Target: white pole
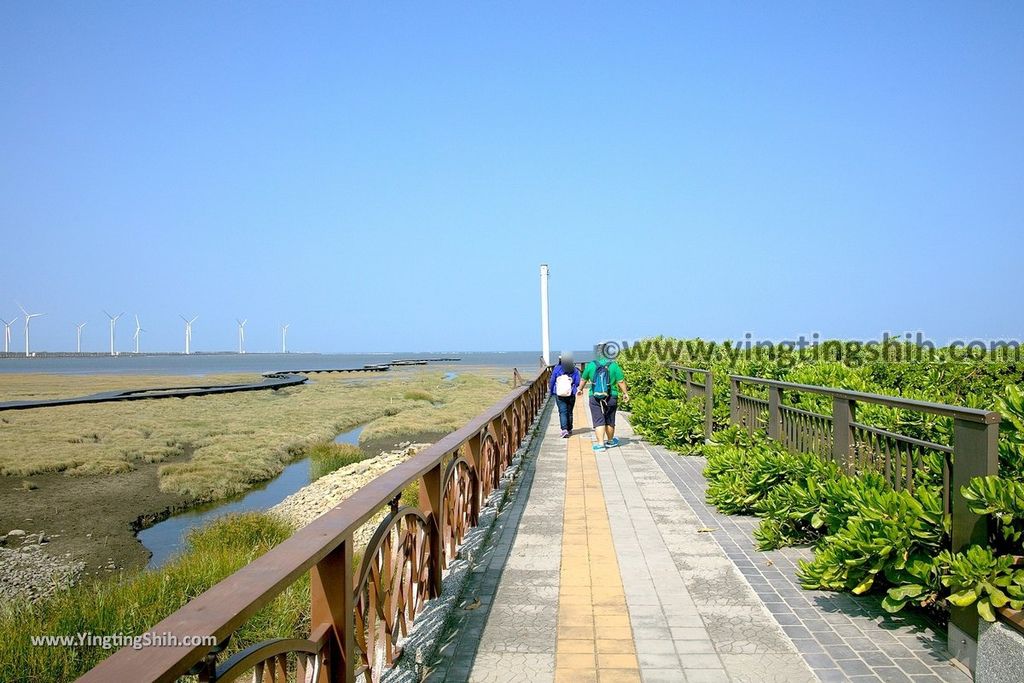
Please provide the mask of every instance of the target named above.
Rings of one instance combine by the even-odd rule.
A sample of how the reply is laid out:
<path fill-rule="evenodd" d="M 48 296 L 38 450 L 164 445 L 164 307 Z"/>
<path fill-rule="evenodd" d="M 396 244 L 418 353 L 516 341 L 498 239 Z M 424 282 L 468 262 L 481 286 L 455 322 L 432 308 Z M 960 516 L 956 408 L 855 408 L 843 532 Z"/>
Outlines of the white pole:
<path fill-rule="evenodd" d="M 29 334 L 30 316 L 26 315 L 25 318 L 25 353 L 26 357 L 30 357 L 29 347 L 30 349 L 29 338 Z"/>
<path fill-rule="evenodd" d="M 548 288 L 549 269 L 547 264 L 541 264 L 540 269 L 541 297 L 542 350 L 542 355 L 545 366 L 550 365 L 550 352 L 549 319 Z"/>
<path fill-rule="evenodd" d="M 110 323 L 110 355 L 113 356 L 115 355 L 114 341 L 115 329 L 115 325 L 116 323 L 114 318 L 111 318 Z"/>

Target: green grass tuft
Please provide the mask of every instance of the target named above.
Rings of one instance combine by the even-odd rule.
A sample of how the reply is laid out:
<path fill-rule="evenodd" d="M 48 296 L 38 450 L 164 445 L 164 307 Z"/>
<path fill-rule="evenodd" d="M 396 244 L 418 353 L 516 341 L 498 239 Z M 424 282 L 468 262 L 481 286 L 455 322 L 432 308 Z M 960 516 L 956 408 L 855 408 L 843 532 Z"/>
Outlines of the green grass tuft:
<path fill-rule="evenodd" d="M 31 646 L 30 635 L 67 635 L 85 632 L 97 635 L 140 634 L 205 590 L 289 537 L 293 530 L 279 518 L 259 513 L 226 516 L 189 535 L 185 553 L 159 570 L 127 573 L 110 580 L 63 590 L 38 603 L 20 600 L 0 606 L 0 671 L 16 672 L 17 679 L 36 682 L 73 680 L 113 652 L 97 647 Z M 233 652 L 266 638 L 302 634 L 309 629 L 309 577 L 303 577 L 245 623 L 232 639 L 228 650 Z"/>
<path fill-rule="evenodd" d="M 435 400 L 434 396 L 426 390 L 418 389 L 410 389 L 404 393 L 404 398 L 408 400 L 434 402 Z"/>
<path fill-rule="evenodd" d="M 359 447 L 349 444 L 339 444 L 332 442 L 324 442 L 313 445 L 308 451 L 311 462 L 311 479 L 316 480 L 343 467 L 363 460 L 366 456 Z"/>

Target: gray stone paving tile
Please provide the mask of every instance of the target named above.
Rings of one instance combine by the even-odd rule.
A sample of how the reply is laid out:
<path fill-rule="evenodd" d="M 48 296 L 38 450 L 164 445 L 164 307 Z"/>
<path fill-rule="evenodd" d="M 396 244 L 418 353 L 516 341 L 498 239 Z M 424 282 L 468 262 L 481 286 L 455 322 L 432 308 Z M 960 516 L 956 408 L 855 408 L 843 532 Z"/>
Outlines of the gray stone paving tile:
<path fill-rule="evenodd" d="M 675 646 L 671 640 L 652 640 L 636 639 L 635 644 L 636 652 L 639 654 L 675 654 L 677 650 Z M 708 641 L 708 649 L 704 652 L 713 652 Z"/>
<path fill-rule="evenodd" d="M 814 670 L 821 669 L 828 669 L 837 668 L 837 663 L 826 654 L 822 653 L 803 654 L 804 659 Z"/>
<path fill-rule="evenodd" d="M 810 670 L 798 655 L 776 654 L 742 655 L 726 654 L 722 656 L 723 663 L 730 674 L 731 680 L 737 683 L 812 683 L 818 679 Z"/>
<path fill-rule="evenodd" d="M 757 518 L 721 515 L 703 499 L 706 482 L 701 474 L 706 462 L 702 457 L 676 455 L 660 447 L 647 445 L 649 451 L 702 523 L 717 530 L 708 534 L 740 572 L 746 582 L 755 589 L 768 611 L 806 657 L 808 663 L 822 679 L 849 680 L 848 674 L 840 670 L 835 661 L 860 662 L 847 664 L 848 668 L 862 671 L 862 665 L 869 668 L 864 676 L 902 680 L 908 673 L 891 663 L 896 659 L 906 660 L 917 676 L 933 675 L 957 683 L 966 683 L 971 678 L 948 664 L 944 633 L 920 614 L 890 615 L 881 610 L 879 596 L 854 596 L 844 593 L 802 591 L 796 579 L 796 560 L 812 558 L 813 553 L 807 548 L 790 548 L 769 552 L 758 552 L 751 539 L 758 522 Z M 695 591 L 695 601 L 717 599 L 713 591 L 703 594 Z"/>
<path fill-rule="evenodd" d="M 685 669 L 685 679 L 687 683 L 729 683 L 729 678 L 724 669 Z"/>
<path fill-rule="evenodd" d="M 645 681 L 649 670 L 655 677 L 670 669 L 664 646 L 639 645 L 664 641 L 674 644 L 679 669 L 674 680 L 713 680 L 766 680 L 763 663 L 770 660 L 756 658 L 757 653 L 788 659 L 789 673 L 777 680 L 813 680 L 813 675 L 724 552 L 707 534 L 697 533 L 705 524 L 697 518 L 645 446 L 633 440 L 629 446 L 612 450 L 598 461 L 598 466 L 635 636 Z M 620 426 L 620 433 L 631 434 L 628 424 Z M 772 590 L 763 578 L 765 592 Z M 733 656 L 726 665 L 724 656 Z"/>
<path fill-rule="evenodd" d="M 894 661 L 881 651 L 867 651 L 858 653 L 860 657 L 868 664 L 873 667 L 879 667 L 892 666 Z M 912 658 L 913 659 L 903 660 L 914 664 L 907 664 L 912 667 L 916 664 L 920 669 L 917 673 L 930 673 L 929 667 L 919 660 Z"/>
<path fill-rule="evenodd" d="M 886 683 L 911 683 L 911 678 L 896 667 L 880 667 L 873 670 L 876 676 Z"/>
<path fill-rule="evenodd" d="M 860 659 L 849 659 L 847 660 L 838 660 L 837 662 L 839 669 L 849 676 L 860 675 L 873 675 L 872 667 L 869 667 L 867 663 Z"/>
<path fill-rule="evenodd" d="M 909 675 L 923 675 L 932 674 L 932 669 L 917 658 L 899 658 L 897 659 L 892 659 L 891 663 L 896 666 Z"/>
<path fill-rule="evenodd" d="M 682 640 L 674 641 L 674 647 L 681 657 L 685 655 L 694 654 L 712 653 L 716 651 L 714 643 L 709 638 L 701 640 Z"/>
<path fill-rule="evenodd" d="M 643 683 L 685 683 L 688 681 L 678 667 L 664 669 L 642 669 L 641 674 Z"/>
<path fill-rule="evenodd" d="M 669 669 L 679 667 L 679 659 L 674 651 L 666 653 L 657 653 L 641 652 L 637 651 L 637 657 L 641 669 Z"/>
<path fill-rule="evenodd" d="M 516 681 L 552 681 L 554 671 L 563 501 L 565 480 L 564 443 L 557 438 L 557 418 L 549 411 L 545 431 L 534 443 L 530 455 L 524 462 L 523 473 L 514 498 L 501 513 L 493 529 L 490 544 L 475 559 L 477 563 L 464 593 L 479 598 L 482 606 L 476 611 L 455 610 L 456 625 L 451 641 L 441 651 L 442 660 L 428 680 L 493 682 Z"/>
<path fill-rule="evenodd" d="M 516 683 L 526 680 L 542 683 L 554 680 L 554 661 L 552 657 L 540 654 L 507 652 L 499 653 L 481 652 L 477 655 L 468 678 L 472 683 Z"/>

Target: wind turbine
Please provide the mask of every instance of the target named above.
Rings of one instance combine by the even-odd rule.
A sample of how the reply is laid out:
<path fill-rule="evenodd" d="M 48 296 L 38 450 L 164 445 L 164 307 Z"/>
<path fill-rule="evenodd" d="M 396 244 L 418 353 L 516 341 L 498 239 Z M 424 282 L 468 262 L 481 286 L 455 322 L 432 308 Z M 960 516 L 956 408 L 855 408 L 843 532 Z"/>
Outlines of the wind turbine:
<path fill-rule="evenodd" d="M 115 316 L 110 314 L 106 310 L 102 311 L 107 315 L 110 320 L 110 356 L 116 356 L 115 347 L 115 332 L 117 320 L 125 313 L 123 312 Z"/>
<path fill-rule="evenodd" d="M 18 306 L 24 315 L 25 345 L 25 353 L 26 357 L 30 357 L 30 344 L 29 340 L 30 328 L 30 322 L 32 318 L 41 316 L 45 314 L 39 313 L 29 314 L 19 303 Z"/>
<path fill-rule="evenodd" d="M 192 325 L 198 317 L 197 315 L 190 320 L 181 315 L 181 319 L 185 322 L 185 349 L 184 353 L 187 355 L 191 353 L 190 346 L 191 348 Z"/>
<path fill-rule="evenodd" d="M 82 329 L 86 326 L 87 322 L 82 322 L 76 326 L 77 330 L 76 334 L 77 340 L 77 353 L 81 354 L 81 339 Z"/>
<path fill-rule="evenodd" d="M 4 353 L 10 353 L 10 344 L 12 336 L 11 331 L 11 326 L 18 320 L 15 318 L 10 321 L 0 319 L 0 323 L 4 324 Z"/>
<path fill-rule="evenodd" d="M 287 353 L 287 332 L 290 324 L 284 324 L 281 326 L 282 336 L 282 353 Z"/>
<path fill-rule="evenodd" d="M 245 336 L 244 329 L 248 319 L 241 320 L 236 318 L 238 325 L 238 337 L 239 349 L 238 354 L 244 354 L 245 352 L 244 346 Z"/>
<path fill-rule="evenodd" d="M 141 333 L 146 331 L 142 328 L 141 328 L 138 315 L 136 313 L 135 318 L 136 325 L 135 330 L 133 337 L 135 344 L 135 355 L 140 353 L 139 345 Z"/>

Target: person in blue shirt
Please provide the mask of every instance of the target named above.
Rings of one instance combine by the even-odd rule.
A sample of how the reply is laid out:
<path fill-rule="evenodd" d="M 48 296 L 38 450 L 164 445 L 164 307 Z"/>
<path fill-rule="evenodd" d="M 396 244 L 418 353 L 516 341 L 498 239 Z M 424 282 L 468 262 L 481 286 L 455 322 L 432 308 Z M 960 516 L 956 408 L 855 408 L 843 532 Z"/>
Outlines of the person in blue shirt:
<path fill-rule="evenodd" d="M 550 379 L 550 392 L 555 398 L 559 413 L 562 438 L 568 438 L 573 430 L 573 412 L 580 380 L 580 372 L 574 362 L 571 352 L 563 352 L 553 370 Z"/>

